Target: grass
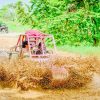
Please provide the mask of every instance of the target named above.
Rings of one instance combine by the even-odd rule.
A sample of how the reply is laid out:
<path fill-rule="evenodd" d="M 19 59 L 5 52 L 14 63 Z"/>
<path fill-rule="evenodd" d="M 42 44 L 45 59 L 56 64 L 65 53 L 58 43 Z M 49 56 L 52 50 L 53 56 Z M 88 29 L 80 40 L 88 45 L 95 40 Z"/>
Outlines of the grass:
<path fill-rule="evenodd" d="M 0 19 L 0 23 L 1 22 L 5 23 L 8 27 L 9 32 L 25 32 L 25 31 L 30 29 L 30 26 L 26 25 L 23 25 L 21 24 L 17 21 L 12 21 L 4 19 Z"/>
<path fill-rule="evenodd" d="M 18 23 L 12 23 L 8 22 L 7 25 L 9 29 L 10 32 L 24 32 L 24 31 L 29 29 L 29 26 L 25 25 L 22 25 Z"/>
<path fill-rule="evenodd" d="M 58 48 L 57 46 L 58 50 L 66 52 L 77 53 L 83 55 L 89 55 L 96 56 L 100 56 L 100 46 L 96 47 L 90 46 L 76 46 L 78 47 L 65 45 L 63 46 L 58 46 Z"/>

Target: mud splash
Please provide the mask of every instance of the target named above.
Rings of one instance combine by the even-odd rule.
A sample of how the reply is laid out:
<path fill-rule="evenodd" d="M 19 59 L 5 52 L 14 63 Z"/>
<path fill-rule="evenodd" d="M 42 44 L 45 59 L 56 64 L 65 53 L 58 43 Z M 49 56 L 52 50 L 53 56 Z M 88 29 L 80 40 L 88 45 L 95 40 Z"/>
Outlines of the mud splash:
<path fill-rule="evenodd" d="M 87 87 L 93 89 L 100 89 L 100 74 L 96 73 L 94 73 L 92 80 L 93 81 L 89 84 L 88 85 Z"/>
<path fill-rule="evenodd" d="M 8 89 L 10 88 L 5 89 L 1 90 L 3 89 L 0 89 L 0 100 L 59 100 L 63 99 L 67 100 L 66 99 L 70 100 L 74 99 L 75 100 L 93 100 L 97 99 L 95 100 L 100 100 L 100 75 L 96 73 L 95 72 L 92 82 L 85 87 L 78 89 L 68 89 L 52 90 L 33 90 L 25 91 L 21 91 L 17 89 Z"/>
<path fill-rule="evenodd" d="M 75 58 L 71 57 L 67 57 L 59 56 L 57 58 L 53 57 L 50 62 L 46 62 L 38 63 L 40 62 L 35 62 L 25 59 L 15 59 L 8 61 L 10 60 L 5 60 L 0 62 L 0 83 L 3 87 L 7 87 L 6 85 L 10 86 L 11 87 L 21 87 L 22 90 L 26 90 L 32 88 L 40 86 L 44 88 L 45 85 L 48 88 L 76 88 L 81 87 L 85 85 L 89 82 L 90 82 L 92 78 L 92 74 L 95 69 L 94 69 L 98 64 L 97 62 L 96 64 L 96 59 L 92 58 L 82 57 Z M 50 68 L 50 65 L 52 69 L 48 69 Z M 59 78 L 60 76 L 60 80 Z M 54 67 L 55 66 L 57 67 Z M 6 84 L 7 83 L 9 84 Z"/>
<path fill-rule="evenodd" d="M 83 97 L 83 100 L 99 100 L 100 98 L 100 79 L 99 70 L 97 73 L 97 69 L 99 69 L 99 63 L 98 63 L 99 61 L 95 58 L 81 58 L 77 57 L 79 58 L 65 58 L 55 59 L 55 61 L 53 61 L 53 64 L 59 68 L 57 69 L 60 69 L 58 65 L 65 66 L 65 68 L 68 68 L 69 65 L 71 69 L 71 67 L 74 68 L 78 69 L 74 71 L 76 71 L 76 75 L 74 72 L 75 77 L 76 76 L 78 72 L 78 74 L 83 76 L 83 78 L 85 77 L 84 75 L 89 72 L 89 73 L 93 72 L 93 77 L 91 83 L 88 83 L 87 85 L 80 88 L 72 89 L 73 88 L 67 89 L 53 89 L 43 90 L 39 89 L 39 90 L 32 88 L 32 90 L 25 91 L 17 90 L 19 89 L 15 87 L 12 87 L 17 89 L 12 89 L 10 88 L 6 89 L 7 87 L 3 89 L 0 90 L 0 100 L 35 100 L 61 100 L 62 98 L 66 100 L 66 99 L 71 100 L 73 99 L 78 100 L 82 100 Z M 15 83 L 11 84 L 15 86 L 16 80 L 14 76 L 12 77 L 12 75 L 16 75 L 18 76 L 19 80 L 21 80 L 22 83 L 20 84 L 24 87 L 22 88 L 27 88 L 28 85 L 29 87 L 33 84 L 29 84 L 31 83 L 30 78 L 32 78 L 32 74 L 34 76 L 35 75 L 40 76 L 47 70 L 45 69 L 44 68 L 45 64 L 41 65 L 41 66 L 43 69 L 43 71 L 39 69 L 37 69 L 39 65 L 38 63 L 34 63 L 28 60 L 29 61 L 23 60 L 14 60 L 9 62 L 9 60 L 4 60 L 7 62 L 0 62 L 0 66 L 6 69 L 7 70 L 3 72 L 9 77 L 5 77 L 8 78 L 6 81 L 9 79 L 10 75 L 11 75 L 12 79 L 11 80 L 14 81 L 15 81 Z M 77 81 L 81 80 L 82 82 L 82 78 L 81 78 Z M 74 81 L 70 82 L 73 83 L 74 83 Z M 19 72 L 16 74 L 14 73 Z M 60 71 L 58 70 L 57 70 L 58 72 Z M 13 78 L 15 79 L 13 80 L 12 80 Z M 3 71 L 3 69 L 1 70 Z M 84 82 L 86 82 L 85 80 Z M 33 74 L 34 72 L 34 75 Z"/>

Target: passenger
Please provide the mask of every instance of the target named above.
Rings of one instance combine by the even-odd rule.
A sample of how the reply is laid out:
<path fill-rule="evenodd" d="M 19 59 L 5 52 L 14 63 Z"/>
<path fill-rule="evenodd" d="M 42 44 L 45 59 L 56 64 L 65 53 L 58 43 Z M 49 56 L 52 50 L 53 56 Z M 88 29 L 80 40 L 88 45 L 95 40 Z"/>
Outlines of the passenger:
<path fill-rule="evenodd" d="M 45 47 L 43 43 L 42 45 L 41 41 L 38 45 L 38 49 L 36 53 L 37 54 L 43 54 L 43 51 L 45 53 L 46 52 L 46 48 Z M 43 49 L 42 47 L 43 44 Z"/>
<path fill-rule="evenodd" d="M 22 48 L 27 48 L 28 44 L 28 41 L 23 41 L 22 44 Z"/>

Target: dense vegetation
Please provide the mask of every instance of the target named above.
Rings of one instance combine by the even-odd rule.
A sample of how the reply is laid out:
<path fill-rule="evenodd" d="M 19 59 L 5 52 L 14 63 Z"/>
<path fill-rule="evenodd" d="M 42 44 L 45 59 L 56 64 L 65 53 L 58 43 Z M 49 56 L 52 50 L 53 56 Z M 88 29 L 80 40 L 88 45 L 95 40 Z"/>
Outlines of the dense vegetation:
<path fill-rule="evenodd" d="M 100 37 L 100 0 L 31 0 L 29 5 L 26 4 L 21 2 L 20 1 L 13 5 L 10 5 L 10 9 L 14 7 L 14 11 L 10 11 L 9 17 L 12 16 L 12 21 L 17 20 L 21 23 L 25 25 L 25 24 L 29 24 L 33 29 L 38 29 L 46 33 L 52 34 L 56 37 L 55 38 L 58 45 L 73 45 L 77 46 L 82 45 L 91 45 L 95 46 L 99 45 Z M 17 16 L 14 16 L 15 15 Z"/>

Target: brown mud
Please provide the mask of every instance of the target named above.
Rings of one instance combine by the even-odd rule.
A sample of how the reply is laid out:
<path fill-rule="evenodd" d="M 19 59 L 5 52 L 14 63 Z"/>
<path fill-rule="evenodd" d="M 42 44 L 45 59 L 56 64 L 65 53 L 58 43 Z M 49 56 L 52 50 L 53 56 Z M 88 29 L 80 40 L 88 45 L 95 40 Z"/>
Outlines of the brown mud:
<path fill-rule="evenodd" d="M 19 59 L 15 59 L 10 61 L 4 58 L 0 60 L 0 100 L 100 100 L 100 59 L 96 57 L 84 57 L 79 55 L 67 53 L 66 52 L 66 56 L 65 53 L 59 53 L 51 59 L 51 61 L 45 64 L 45 63 L 40 64 L 36 62 L 35 63 L 29 60 L 25 59 L 23 60 Z M 70 75 L 68 78 L 68 80 L 62 81 L 59 82 L 59 80 L 53 79 L 53 80 L 48 89 L 42 89 L 43 84 L 39 86 L 38 82 L 38 78 L 42 78 L 46 75 L 51 75 L 51 72 L 45 67 L 51 65 L 51 62 L 53 66 L 56 67 L 54 70 L 58 67 L 58 69 L 60 69 L 59 67 L 63 67 L 67 70 L 68 70 Z M 5 37 L 1 38 L 0 36 L 0 44 L 0 48 L 8 48 L 16 44 L 17 39 L 15 38 L 9 38 Z M 51 76 L 49 76 L 49 77 L 51 81 Z M 37 79 L 34 79 L 35 76 Z"/>

